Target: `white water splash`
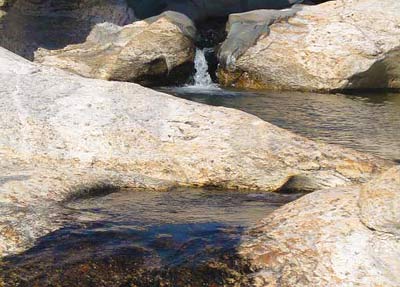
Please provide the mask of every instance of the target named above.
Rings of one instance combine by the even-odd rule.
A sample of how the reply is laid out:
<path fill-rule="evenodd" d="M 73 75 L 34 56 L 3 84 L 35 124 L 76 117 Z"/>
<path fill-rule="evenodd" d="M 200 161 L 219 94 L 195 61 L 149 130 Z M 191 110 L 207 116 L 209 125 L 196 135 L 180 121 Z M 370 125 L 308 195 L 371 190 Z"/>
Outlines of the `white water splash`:
<path fill-rule="evenodd" d="M 196 49 L 195 62 L 194 88 L 195 87 L 214 87 L 216 86 L 212 81 L 211 77 L 208 71 L 208 65 L 207 61 L 205 57 L 204 49 L 202 50 L 200 49 Z"/>

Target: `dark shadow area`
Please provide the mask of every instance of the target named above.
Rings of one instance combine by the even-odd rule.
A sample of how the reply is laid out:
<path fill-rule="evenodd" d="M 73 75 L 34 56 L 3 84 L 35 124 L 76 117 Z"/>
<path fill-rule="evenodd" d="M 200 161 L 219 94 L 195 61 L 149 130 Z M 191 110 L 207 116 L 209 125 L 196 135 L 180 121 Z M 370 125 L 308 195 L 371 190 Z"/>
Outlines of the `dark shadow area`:
<path fill-rule="evenodd" d="M 2 30 L 0 34 L 0 45 L 9 50 L 30 60 L 33 60 L 34 52 L 40 47 L 48 49 L 60 49 L 70 44 L 83 43 L 95 24 L 88 21 L 83 21 L 75 18 L 56 16 L 58 17 L 33 16 L 21 15 L 18 11 L 11 9 L 2 20 Z"/>
<path fill-rule="evenodd" d="M 298 198 L 303 194 L 287 195 L 269 193 L 221 191 L 198 189 L 180 189 L 167 192 L 138 191 L 132 190 L 115 193 L 102 197 L 79 199 L 63 204 L 57 217 L 60 221 L 65 216 L 70 224 L 39 239 L 34 247 L 20 254 L 4 258 L 0 275 L 4 282 L 4 287 L 53 286 L 111 287 L 132 286 L 172 286 L 176 287 L 185 286 L 250 286 L 248 275 L 251 271 L 248 262 L 238 254 L 238 246 L 245 230 L 282 205 Z"/>
<path fill-rule="evenodd" d="M 214 83 L 217 83 L 218 81 L 216 72 L 218 67 L 219 61 L 217 55 L 218 50 L 221 44 L 225 39 L 227 34 L 226 31 L 226 27 L 227 17 L 219 17 L 215 18 L 211 18 L 204 21 L 200 21 L 196 23 L 197 33 L 195 44 L 198 48 L 203 50 L 206 59 L 208 64 L 208 71 Z"/>
<path fill-rule="evenodd" d="M 300 3 L 303 1 L 275 0 L 127 0 L 128 4 L 135 10 L 135 14 L 138 18 L 142 19 L 157 15 L 164 11 L 170 10 L 182 13 L 186 15 L 196 22 L 218 17 L 226 17 L 230 14 L 244 12 L 257 9 L 282 9 L 290 7 L 294 3 Z M 305 1 L 304 4 L 312 4 L 326 2 L 327 0 L 318 0 L 314 1 Z"/>
<path fill-rule="evenodd" d="M 3 275 L 5 286 L 63 286 L 67 287 L 74 286 L 177 286 L 234 286 L 233 281 L 237 284 L 244 284 L 248 283 L 246 276 L 250 271 L 248 266 L 236 252 L 242 230 L 216 222 L 193 224 L 169 224 L 149 227 L 143 230 L 126 229 L 111 222 L 100 222 L 88 226 L 84 229 L 77 227 L 70 227 L 59 230 L 41 239 L 35 247 L 24 253 L 4 260 Z"/>

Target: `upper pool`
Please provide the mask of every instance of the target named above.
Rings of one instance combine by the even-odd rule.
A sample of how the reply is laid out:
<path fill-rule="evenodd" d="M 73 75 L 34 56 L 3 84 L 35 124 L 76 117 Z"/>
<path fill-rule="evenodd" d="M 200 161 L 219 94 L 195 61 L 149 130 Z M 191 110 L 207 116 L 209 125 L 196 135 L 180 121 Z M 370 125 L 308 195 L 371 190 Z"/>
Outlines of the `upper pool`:
<path fill-rule="evenodd" d="M 222 106 L 239 109 L 257 116 L 280 127 L 287 129 L 312 139 L 341 145 L 365 152 L 369 152 L 387 159 L 400 160 L 400 93 L 363 93 L 347 95 L 343 94 L 322 94 L 295 92 L 253 91 L 215 89 L 183 88 L 161 88 L 162 91 L 190 100 L 216 106 Z"/>

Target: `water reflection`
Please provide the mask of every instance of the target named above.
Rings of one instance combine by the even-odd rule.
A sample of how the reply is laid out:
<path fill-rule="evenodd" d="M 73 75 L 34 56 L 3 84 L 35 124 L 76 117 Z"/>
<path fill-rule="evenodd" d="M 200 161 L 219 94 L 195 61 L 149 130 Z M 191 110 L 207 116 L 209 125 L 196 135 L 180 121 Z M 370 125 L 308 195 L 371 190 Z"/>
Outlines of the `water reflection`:
<path fill-rule="evenodd" d="M 339 94 L 323 94 L 292 92 L 259 91 L 255 92 L 232 90 L 205 90 L 182 88 L 163 88 L 161 90 L 183 98 L 211 105 L 224 106 L 239 109 L 255 115 L 280 127 L 288 129 L 313 139 L 342 145 L 366 152 L 370 152 L 388 159 L 396 160 L 400 159 L 400 94 L 392 93 L 369 93 L 347 95 Z"/>

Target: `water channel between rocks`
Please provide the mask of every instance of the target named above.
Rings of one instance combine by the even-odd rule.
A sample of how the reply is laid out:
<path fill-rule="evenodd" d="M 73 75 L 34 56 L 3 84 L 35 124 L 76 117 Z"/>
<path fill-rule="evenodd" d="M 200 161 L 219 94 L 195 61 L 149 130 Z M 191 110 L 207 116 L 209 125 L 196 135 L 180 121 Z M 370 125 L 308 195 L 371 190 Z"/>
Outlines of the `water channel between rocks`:
<path fill-rule="evenodd" d="M 175 88 L 160 88 L 161 91 L 190 100 L 215 106 L 223 106 L 242 110 L 255 115 L 264 120 L 281 127 L 315 140 L 349 147 L 360 151 L 374 154 L 387 159 L 400 161 L 400 93 L 368 92 L 352 94 L 322 94 L 295 92 L 253 91 L 230 90 L 215 88 L 214 89 L 197 87 L 179 87 Z"/>
<path fill-rule="evenodd" d="M 21 254 L 4 259 L 2 275 L 6 286 L 173 286 L 246 286 L 248 269 L 246 262 L 239 256 L 237 248 L 244 230 L 280 206 L 301 196 L 300 194 L 285 194 L 221 191 L 198 189 L 182 189 L 168 192 L 159 192 L 126 190 L 100 197 L 74 200 L 59 207 L 60 220 L 68 222 L 65 227 L 41 238 L 33 248 Z"/>

